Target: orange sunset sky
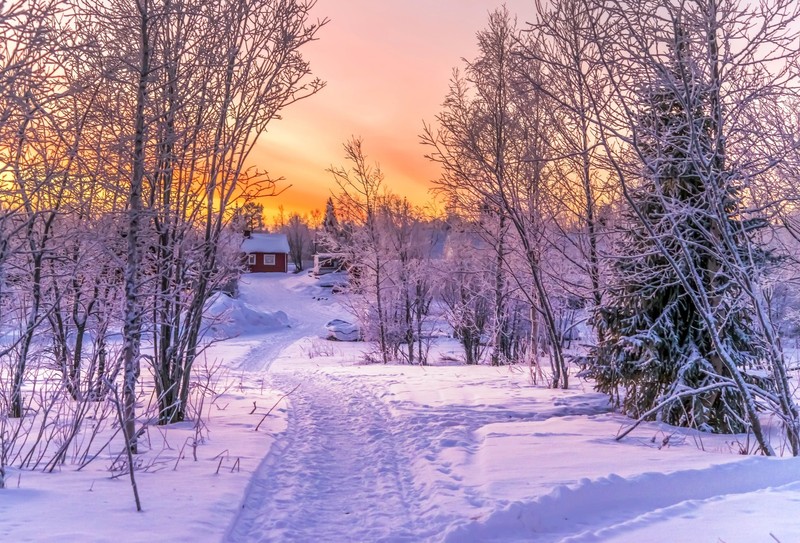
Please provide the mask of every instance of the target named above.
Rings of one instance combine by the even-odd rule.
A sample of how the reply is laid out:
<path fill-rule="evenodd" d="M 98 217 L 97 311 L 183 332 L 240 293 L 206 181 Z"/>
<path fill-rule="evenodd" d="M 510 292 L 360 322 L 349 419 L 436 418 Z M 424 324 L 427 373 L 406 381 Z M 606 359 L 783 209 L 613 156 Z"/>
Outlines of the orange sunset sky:
<path fill-rule="evenodd" d="M 378 162 L 385 175 L 387 186 L 393 193 L 408 197 L 414 204 L 422 205 L 429 200 L 430 181 L 439 175 L 438 167 L 424 158 L 426 150 L 419 142 L 424 121 L 433 123 L 447 91 L 453 67 L 463 67 L 462 58 L 473 59 L 477 51 L 475 34 L 487 25 L 488 13 L 504 3 L 499 0 L 318 0 L 313 12 L 317 18 L 329 18 L 330 22 L 318 32 L 319 40 L 307 46 L 303 54 L 311 63 L 312 73 L 328 83 L 321 92 L 284 110 L 281 120 L 273 121 L 251 156 L 252 163 L 276 177 L 285 177 L 282 187 L 293 185 L 282 194 L 263 201 L 267 218 L 271 222 L 280 204 L 287 213 L 322 209 L 336 184 L 325 168 L 344 165 L 342 144 L 353 135 L 362 137 L 369 162 Z M 517 14 L 520 26 L 531 17 L 533 0 L 515 0 L 504 2 L 511 12 Z"/>

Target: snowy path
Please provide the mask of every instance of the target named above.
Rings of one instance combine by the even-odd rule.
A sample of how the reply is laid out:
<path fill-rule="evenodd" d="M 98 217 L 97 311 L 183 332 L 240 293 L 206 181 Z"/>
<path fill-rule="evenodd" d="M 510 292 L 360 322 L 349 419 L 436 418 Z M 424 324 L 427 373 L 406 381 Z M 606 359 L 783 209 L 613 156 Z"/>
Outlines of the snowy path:
<path fill-rule="evenodd" d="M 303 279 L 276 280 L 264 277 L 252 279 L 241 287 L 251 300 L 262 300 L 264 309 L 285 311 L 291 318 L 292 327 L 271 333 L 240 360 L 239 369 L 250 371 L 266 371 L 272 388 L 286 392 L 294 390 L 289 400 L 288 426 L 254 475 L 238 517 L 228 531 L 226 541 L 239 543 L 309 541 L 418 541 L 410 505 L 418 502 L 409 494 L 413 487 L 413 475 L 402 447 L 397 446 L 392 430 L 397 425 L 384 405 L 364 387 L 352 382 L 339 382 L 331 376 L 294 370 L 290 367 L 274 368 L 273 364 L 287 348 L 307 338 L 319 337 L 327 320 L 342 315 L 342 309 L 310 281 Z M 258 290 L 268 290 L 268 296 L 251 294 Z"/>
<path fill-rule="evenodd" d="M 494 510 L 498 505 L 475 486 L 465 483 L 460 467 L 469 462 L 477 474 L 485 470 L 476 460 L 481 444 L 480 429 L 510 422 L 547 421 L 572 415 L 602 413 L 606 408 L 578 395 L 569 410 L 558 403 L 520 410 L 481 405 L 453 405 L 446 409 L 404 401 L 393 401 L 390 407 L 381 397 L 390 393 L 367 375 L 293 369 L 292 365 L 278 364 L 269 369 L 271 387 L 291 392 L 288 425 L 253 477 L 242 507 L 225 540 L 229 543 L 332 541 L 337 542 L 408 542 L 441 541 L 448 530 Z M 411 373 L 424 378 L 423 368 L 409 368 Z M 388 382 L 402 383 L 401 374 Z"/>
<path fill-rule="evenodd" d="M 398 425 L 384 404 L 362 384 L 352 380 L 341 381 L 328 374 L 297 370 L 290 364 L 272 365 L 290 346 L 324 333 L 324 323 L 334 317 L 346 317 L 341 307 L 313 282 L 303 278 L 275 279 L 265 277 L 251 279 L 241 287 L 250 300 L 262 300 L 263 310 L 284 310 L 291 318 L 291 328 L 271 333 L 240 360 L 239 369 L 256 372 L 266 371 L 272 388 L 286 392 L 294 390 L 289 400 L 288 425 L 254 475 L 238 517 L 229 530 L 226 540 L 231 542 L 312 541 L 419 541 L 421 536 L 417 522 L 420 517 L 413 509 L 422 501 L 414 492 L 413 471 L 408 458 L 409 443 L 399 446 L 395 432 Z M 268 291 L 268 296 L 252 294 Z"/>
<path fill-rule="evenodd" d="M 306 337 L 319 337 L 325 333 L 324 324 L 334 318 L 341 318 L 347 315 L 337 303 L 330 299 L 330 290 L 318 288 L 315 280 L 302 276 L 281 278 L 265 276 L 244 278 L 240 285 L 242 296 L 247 298 L 254 308 L 268 312 L 283 311 L 289 317 L 290 327 L 280 330 L 270 332 L 267 338 L 255 345 L 249 354 L 241 359 L 236 369 L 251 371 L 267 371 L 271 365 L 287 348 Z"/>
<path fill-rule="evenodd" d="M 229 533 L 229 542 L 386 541 L 419 541 L 410 504 L 416 503 L 408 494 L 413 488 L 412 473 L 391 432 L 392 424 L 391 416 L 376 399 L 364 390 L 332 386 L 324 379 L 284 374 L 274 379 L 274 385 L 284 390 L 292 390 L 299 382 L 300 386 L 292 395 L 289 425 L 279 443 L 261 465 L 253 480 L 238 520 Z"/>

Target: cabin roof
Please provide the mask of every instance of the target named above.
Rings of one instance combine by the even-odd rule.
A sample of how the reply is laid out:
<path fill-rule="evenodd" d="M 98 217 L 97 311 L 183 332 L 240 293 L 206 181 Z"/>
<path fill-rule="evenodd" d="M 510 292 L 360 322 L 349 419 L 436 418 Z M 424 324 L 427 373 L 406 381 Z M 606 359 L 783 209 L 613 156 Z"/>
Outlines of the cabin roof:
<path fill-rule="evenodd" d="M 287 236 L 283 234 L 252 233 L 249 237 L 244 239 L 241 246 L 242 252 L 249 253 L 289 253 L 290 251 Z"/>

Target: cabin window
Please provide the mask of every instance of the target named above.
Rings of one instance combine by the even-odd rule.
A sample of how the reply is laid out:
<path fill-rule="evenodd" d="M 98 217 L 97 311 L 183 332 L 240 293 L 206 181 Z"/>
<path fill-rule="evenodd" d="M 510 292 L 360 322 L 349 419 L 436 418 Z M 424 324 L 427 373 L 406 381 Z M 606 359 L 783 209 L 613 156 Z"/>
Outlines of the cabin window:
<path fill-rule="evenodd" d="M 265 265 L 274 266 L 276 262 L 276 258 L 274 254 L 264 254 L 263 257 L 263 264 Z"/>
<path fill-rule="evenodd" d="M 248 265 L 255 265 L 256 263 L 256 255 L 254 254 L 248 254 Z"/>

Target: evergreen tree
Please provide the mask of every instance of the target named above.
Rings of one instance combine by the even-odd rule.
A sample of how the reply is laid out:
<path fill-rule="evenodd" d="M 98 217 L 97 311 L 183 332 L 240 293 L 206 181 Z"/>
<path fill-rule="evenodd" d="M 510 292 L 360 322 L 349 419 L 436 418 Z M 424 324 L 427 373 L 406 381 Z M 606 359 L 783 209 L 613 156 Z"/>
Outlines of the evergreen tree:
<path fill-rule="evenodd" d="M 252 202 L 247 202 L 243 206 L 234 208 L 231 224 L 231 228 L 235 231 L 241 232 L 248 231 L 266 231 L 264 219 L 264 208 L 263 204 Z"/>
<path fill-rule="evenodd" d="M 336 215 L 336 211 L 334 206 L 333 199 L 329 197 L 326 203 L 326 208 L 322 226 L 322 236 L 323 238 L 320 249 L 322 252 L 329 251 L 337 251 L 340 245 L 342 232 Z"/>
<path fill-rule="evenodd" d="M 634 205 L 625 218 L 628 228 L 618 245 L 619 254 L 612 265 L 612 281 L 605 301 L 593 317 L 602 339 L 589 357 L 598 390 L 608 393 L 631 416 L 640 417 L 647 413 L 667 423 L 720 432 L 739 432 L 747 430 L 745 400 L 731 382 L 732 374 L 716 351 L 708 322 L 720 323 L 717 332 L 729 346 L 738 367 L 744 371 L 759 358 L 747 338 L 752 317 L 743 305 L 737 283 L 730 280 L 725 264 L 731 261 L 731 244 L 722 242 L 722 236 L 732 239 L 735 251 L 755 250 L 745 228 L 736 218 L 740 202 L 737 192 L 725 170 L 723 144 L 713 120 L 714 88 L 705 87 L 695 71 L 684 35 L 678 29 L 672 63 L 661 68 L 655 82 L 645 92 L 637 130 L 639 138 L 638 153 L 644 172 L 640 185 L 630 192 Z M 699 293 L 710 302 L 703 308 L 698 308 L 691 293 Z M 712 309 L 713 319 L 704 318 L 702 311 Z"/>

